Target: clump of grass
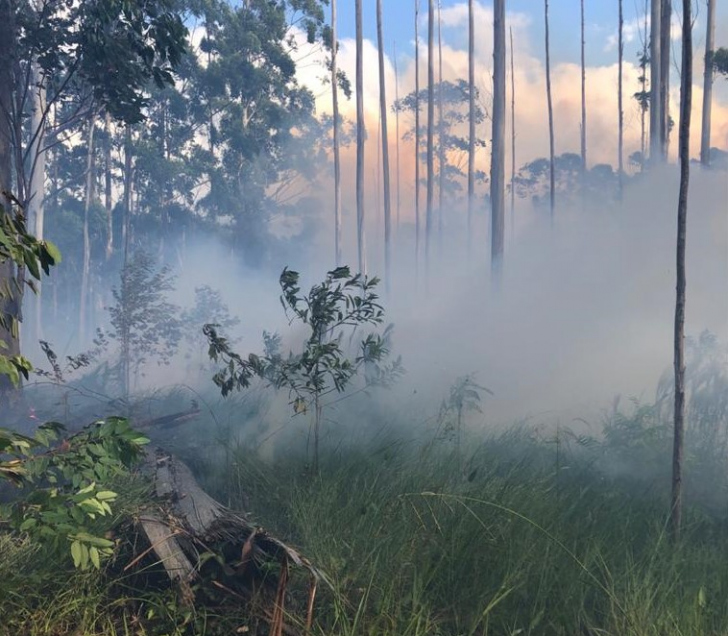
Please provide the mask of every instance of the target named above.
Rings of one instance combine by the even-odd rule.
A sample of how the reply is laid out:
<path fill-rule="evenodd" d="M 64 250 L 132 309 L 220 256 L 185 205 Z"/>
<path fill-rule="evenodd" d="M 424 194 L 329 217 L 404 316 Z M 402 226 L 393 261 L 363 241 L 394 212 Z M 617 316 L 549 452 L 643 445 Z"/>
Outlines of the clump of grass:
<path fill-rule="evenodd" d="M 232 502 L 264 518 L 268 527 L 296 542 L 307 556 L 327 574 L 327 584 L 318 602 L 317 633 L 347 636 L 358 634 L 396 635 L 615 634 L 622 636 L 724 635 L 728 629 L 728 546 L 721 538 L 722 520 L 697 509 L 689 510 L 683 541 L 674 546 L 664 534 L 669 501 L 640 482 L 608 479 L 585 456 L 554 449 L 523 428 L 484 442 L 464 460 L 440 443 L 421 446 L 401 441 L 341 450 L 323 457 L 319 475 L 307 475 L 302 459 L 262 463 L 242 447 L 232 454 L 226 491 Z"/>

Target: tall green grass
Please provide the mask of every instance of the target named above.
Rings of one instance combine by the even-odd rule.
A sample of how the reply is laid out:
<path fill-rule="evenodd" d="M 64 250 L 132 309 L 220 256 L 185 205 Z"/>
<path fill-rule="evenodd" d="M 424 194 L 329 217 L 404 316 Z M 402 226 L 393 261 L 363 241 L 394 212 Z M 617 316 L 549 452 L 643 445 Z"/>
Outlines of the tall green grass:
<path fill-rule="evenodd" d="M 665 534 L 669 500 L 643 482 L 608 478 L 594 467 L 592 455 L 553 448 L 523 429 L 484 441 L 462 461 L 444 442 L 425 445 L 395 441 L 330 451 L 317 476 L 307 474 L 304 460 L 281 457 L 263 463 L 242 446 L 230 453 L 230 463 L 205 474 L 206 483 L 234 505 L 251 510 L 266 526 L 296 544 L 328 576 L 317 604 L 316 633 L 330 635 L 541 635 L 608 634 L 623 636 L 708 636 L 728 633 L 728 550 L 722 520 L 695 507 L 688 510 L 683 541 L 674 546 Z"/>

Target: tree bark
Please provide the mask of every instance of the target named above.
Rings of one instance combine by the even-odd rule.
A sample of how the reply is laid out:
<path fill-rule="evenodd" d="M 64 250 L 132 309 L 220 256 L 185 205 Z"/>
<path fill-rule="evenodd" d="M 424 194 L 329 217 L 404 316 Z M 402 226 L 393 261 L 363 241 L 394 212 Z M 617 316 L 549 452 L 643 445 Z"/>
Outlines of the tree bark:
<path fill-rule="evenodd" d="M 400 116 L 399 109 L 395 109 L 395 132 L 396 142 L 395 146 L 396 154 L 396 181 L 397 185 L 396 194 L 396 235 L 399 235 L 400 224 L 401 202 L 401 194 L 400 147 Z M 398 72 L 396 41 L 393 44 L 393 57 L 395 80 L 395 103 L 399 103 Z"/>
<path fill-rule="evenodd" d="M 468 69 L 469 107 L 468 168 L 467 178 L 468 184 L 467 236 L 467 249 L 469 259 L 472 251 L 472 239 L 475 187 L 475 114 L 475 69 L 474 50 L 475 46 L 474 27 L 474 0 L 468 0 Z"/>
<path fill-rule="evenodd" d="M 89 285 L 91 252 L 90 244 L 89 223 L 90 209 L 94 199 L 95 165 L 94 133 L 95 129 L 95 114 L 92 109 L 88 122 L 86 180 L 85 192 L 83 232 L 83 260 L 80 290 L 79 319 L 79 336 L 83 344 L 87 335 Z"/>
<path fill-rule="evenodd" d="M 434 60 L 433 56 L 434 30 L 434 0 L 428 0 L 428 97 L 427 110 L 428 114 L 427 127 L 427 201 L 426 218 L 425 257 L 426 275 L 429 275 L 429 267 L 433 218 L 434 180 L 434 147 L 433 140 L 434 108 Z"/>
<path fill-rule="evenodd" d="M 618 194 L 620 202 L 623 198 L 624 182 L 623 149 L 624 127 L 623 86 L 623 56 L 624 52 L 623 31 L 624 24 L 623 9 L 623 0 L 618 0 Z"/>
<path fill-rule="evenodd" d="M 384 46 L 382 16 L 382 0 L 377 0 L 377 26 L 380 102 L 381 134 L 382 162 L 382 168 L 384 195 L 384 219 L 385 251 L 385 288 L 388 294 L 391 289 L 391 197 L 387 113 L 386 88 L 384 60 Z"/>
<path fill-rule="evenodd" d="M 338 72 L 337 61 L 338 50 L 337 27 L 337 0 L 331 0 L 332 39 L 332 58 L 331 63 L 332 79 L 333 139 L 334 171 L 335 235 L 335 262 L 338 268 L 342 262 L 342 248 L 341 244 L 342 234 L 341 181 L 340 149 L 339 130 L 340 124 L 338 100 L 338 87 L 337 76 Z"/>
<path fill-rule="evenodd" d="M 133 152 L 131 126 L 127 124 L 125 132 L 124 155 L 124 181 L 123 204 L 123 212 L 124 216 L 122 224 L 123 262 L 124 268 L 128 264 L 130 247 L 131 233 L 132 198 L 133 182 L 133 173 L 132 156 Z"/>
<path fill-rule="evenodd" d="M 421 232 L 420 225 L 420 136 L 420 67 L 419 44 L 419 0 L 415 0 L 415 113 L 415 263 L 416 277 L 419 277 L 420 239 Z"/>
<path fill-rule="evenodd" d="M 442 86 L 443 78 L 442 41 L 441 32 L 441 2 L 438 0 L 437 9 L 438 33 L 438 96 L 437 100 L 438 104 L 438 250 L 441 257 L 443 253 L 444 195 L 445 176 L 446 162 L 443 106 L 443 88 Z"/>
<path fill-rule="evenodd" d="M 713 57 L 715 45 L 715 16 L 716 0 L 707 0 L 707 16 L 706 39 L 703 100 L 702 109 L 702 123 L 701 136 L 700 159 L 702 166 L 710 166 L 711 121 L 713 76 Z"/>
<path fill-rule="evenodd" d="M 651 0 L 650 47 L 650 106 L 649 110 L 650 118 L 650 163 L 655 164 L 661 160 L 662 154 L 662 144 L 661 133 L 663 116 L 661 110 L 662 103 L 661 96 L 662 85 L 661 78 L 662 67 L 661 62 L 661 45 L 660 41 L 662 0 Z"/>
<path fill-rule="evenodd" d="M 366 274 L 367 269 L 365 247 L 365 220 L 364 197 L 364 163 L 365 157 L 364 152 L 365 132 L 363 92 L 363 41 L 362 18 L 362 0 L 356 0 L 355 6 L 356 14 L 356 99 L 357 121 L 357 165 L 356 184 L 358 267 L 361 274 Z"/>
<path fill-rule="evenodd" d="M 660 89 L 661 111 L 661 144 L 662 160 L 666 161 L 668 156 L 670 131 L 669 124 L 670 117 L 669 106 L 670 67 L 671 55 L 671 32 L 672 0 L 662 0 L 660 32 L 660 44 L 661 52 L 660 61 L 661 65 L 660 80 L 661 84 Z"/>
<path fill-rule="evenodd" d="M 104 157 L 105 179 L 105 205 L 107 228 L 107 238 L 105 254 L 107 261 L 111 259 L 114 245 L 113 238 L 113 219 L 112 190 L 112 167 L 111 150 L 112 142 L 111 117 L 107 110 L 105 114 L 105 134 Z"/>
<path fill-rule="evenodd" d="M 550 213 L 552 224 L 555 217 L 555 158 L 554 125 L 552 95 L 551 84 L 550 61 L 549 24 L 549 4 L 548 0 L 544 0 L 545 12 L 545 48 L 546 80 L 549 130 L 549 145 L 550 149 L 549 174 L 549 189 Z"/>
<path fill-rule="evenodd" d="M 584 187 L 584 183 L 587 167 L 587 143 L 586 120 L 586 78 L 585 55 L 585 13 L 584 0 L 581 0 L 580 4 L 581 14 L 581 22 L 580 26 L 581 32 L 581 49 L 580 53 L 581 71 L 581 124 L 580 139 L 582 167 L 582 188 Z"/>
<path fill-rule="evenodd" d="M 692 65 L 693 61 L 692 40 L 692 7 L 691 0 L 683 0 L 682 25 L 682 54 L 679 144 L 680 166 L 680 185 L 678 207 L 676 268 L 677 273 L 674 342 L 674 368 L 675 380 L 674 403 L 674 431 L 672 493 L 671 526 L 673 538 L 678 541 L 680 535 L 682 516 L 682 495 L 685 418 L 685 381 L 684 332 L 686 297 L 686 242 L 690 162 L 689 154 L 690 132 L 690 120 L 692 101 Z"/>
<path fill-rule="evenodd" d="M 493 85 L 492 140 L 492 151 L 490 176 L 491 180 L 492 229 L 491 236 L 491 264 L 493 276 L 499 281 L 501 275 L 504 247 L 505 193 L 505 135 L 506 73 L 505 0 L 494 0 L 494 62 Z"/>

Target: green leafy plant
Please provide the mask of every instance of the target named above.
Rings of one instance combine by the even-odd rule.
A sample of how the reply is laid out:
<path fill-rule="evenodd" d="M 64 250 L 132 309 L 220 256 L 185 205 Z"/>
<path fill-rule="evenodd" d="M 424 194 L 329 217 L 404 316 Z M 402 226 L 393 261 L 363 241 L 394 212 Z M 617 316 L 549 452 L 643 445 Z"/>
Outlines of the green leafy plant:
<path fill-rule="evenodd" d="M 297 322 L 309 330 L 300 352 L 290 351 L 285 358 L 280 352 L 280 340 L 276 335 L 264 334 L 265 351 L 263 355 L 250 354 L 246 359 L 234 352 L 225 338 L 219 335 L 216 324 L 208 324 L 203 328 L 210 344 L 209 353 L 212 360 L 224 365 L 212 378 L 224 396 L 235 390 L 247 389 L 254 378 L 261 378 L 276 388 L 287 390 L 295 414 L 311 413 L 314 442 L 314 470 L 318 469 L 320 433 L 326 396 L 332 393 L 342 393 L 362 370 L 368 386 L 386 384 L 403 372 L 400 358 L 388 363 L 391 326 L 382 333 L 370 333 L 355 341 L 353 332 L 365 325 L 380 325 L 384 319 L 384 309 L 379 303 L 375 289 L 379 281 L 376 277 L 370 279 L 359 274 L 352 276 L 348 267 L 340 267 L 327 273 L 325 280 L 313 286 L 308 293 L 302 294 L 299 284 L 300 273 L 285 268 L 280 277 L 281 303 L 291 324 Z M 350 336 L 348 349 L 343 342 L 347 332 Z"/>

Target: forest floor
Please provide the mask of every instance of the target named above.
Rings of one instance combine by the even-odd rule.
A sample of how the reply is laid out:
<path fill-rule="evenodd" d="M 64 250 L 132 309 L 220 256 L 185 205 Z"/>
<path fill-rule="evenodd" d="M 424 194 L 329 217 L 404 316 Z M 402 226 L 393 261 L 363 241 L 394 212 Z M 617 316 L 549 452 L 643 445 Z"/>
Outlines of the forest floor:
<path fill-rule="evenodd" d="M 468 447 L 467 458 L 457 456 L 451 443 L 436 440 L 426 445 L 395 438 L 323 453 L 319 474 L 312 476 L 303 457 L 290 456 L 258 457 L 245 444 L 228 446 L 214 461 L 199 454 L 186 457 L 208 492 L 233 509 L 250 511 L 253 520 L 299 549 L 323 574 L 316 600 L 312 634 L 338 636 L 513 635 L 716 636 L 728 633 L 728 547 L 725 511 L 696 502 L 687 509 L 683 537 L 676 545 L 667 534 L 669 483 L 654 483 L 632 474 L 606 476 L 591 453 L 581 453 L 564 443 L 554 447 L 523 427 Z M 82 572 L 26 543 L 0 534 L 0 633 L 4 635 L 165 634 L 268 634 L 263 610 L 237 601 L 185 606 L 161 580 L 124 571 L 130 551 L 124 548 L 101 572 Z M 124 525 L 147 495 L 147 486 L 137 478 L 122 485 L 124 500 L 117 509 L 116 532 L 124 537 Z M 292 615 L 288 620 L 290 634 L 305 632 Z M 292 611 L 299 602 L 293 585 L 288 606 Z"/>

